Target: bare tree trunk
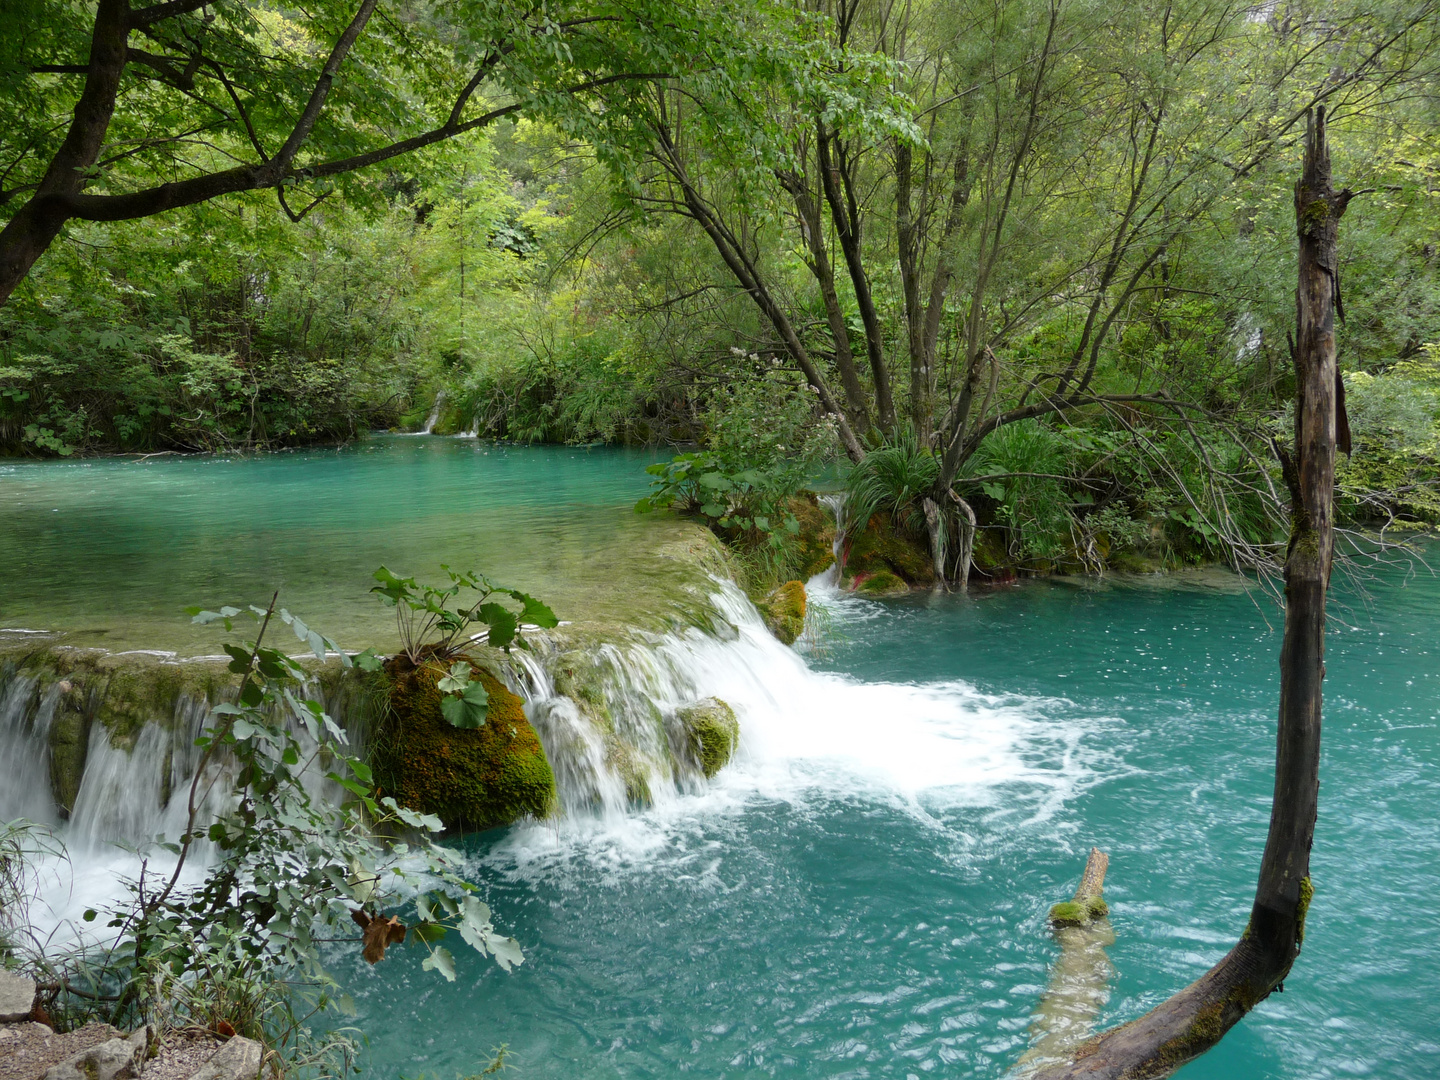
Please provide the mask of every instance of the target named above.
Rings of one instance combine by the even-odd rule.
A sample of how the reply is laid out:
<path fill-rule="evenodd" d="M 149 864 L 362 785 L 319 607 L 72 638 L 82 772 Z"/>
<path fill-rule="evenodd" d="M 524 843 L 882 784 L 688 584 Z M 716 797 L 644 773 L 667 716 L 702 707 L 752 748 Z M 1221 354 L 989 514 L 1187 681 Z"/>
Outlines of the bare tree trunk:
<path fill-rule="evenodd" d="M 1208 1049 L 1287 976 L 1303 942 L 1306 916 L 1312 892 L 1308 865 L 1317 810 L 1325 608 L 1333 551 L 1333 500 L 1336 445 L 1336 359 L 1334 324 L 1338 224 L 1352 193 L 1332 189 L 1323 107 L 1308 119 L 1304 169 L 1295 191 L 1299 254 L 1295 364 L 1297 379 L 1294 451 L 1280 454 L 1292 496 L 1292 527 L 1285 568 L 1286 602 L 1274 795 L 1270 826 L 1249 924 L 1237 945 L 1208 973 L 1142 1017 L 1080 1045 L 1069 1059 L 1037 1074 L 1049 1080 L 1065 1077 L 1107 1078 L 1164 1076 Z"/>
<path fill-rule="evenodd" d="M 847 410 L 852 427 L 863 433 L 868 432 L 871 426 L 868 401 L 857 371 L 849 336 L 849 331 L 837 294 L 833 270 L 826 248 L 821 211 L 810 189 L 808 177 L 800 173 L 790 173 L 779 176 L 781 184 L 790 192 L 796 205 L 797 216 L 809 255 L 806 262 L 819 285 L 835 350 L 835 361 L 845 394 Z"/>
<path fill-rule="evenodd" d="M 864 328 L 875 396 L 877 421 L 884 432 L 893 433 L 897 421 L 887 364 L 884 358 L 882 330 L 868 276 L 862 260 L 861 217 L 843 145 L 821 120 L 817 128 L 817 151 L 823 193 L 831 211 L 832 219 L 849 274 Z"/>
<path fill-rule="evenodd" d="M 61 203 L 64 197 L 80 193 L 98 159 L 113 114 L 121 76 L 126 64 L 130 14 L 127 0 L 101 0 L 97 5 L 85 86 L 75 107 L 72 121 L 65 138 L 32 197 L 14 215 L 0 233 L 0 306 L 4 303 L 57 236 L 70 216 Z"/>
<path fill-rule="evenodd" d="M 1050 923 L 1061 952 L 1051 967 L 1049 983 L 1035 1010 L 1031 1026 L 1031 1046 L 1017 1064 L 1019 1070 L 1039 1068 L 1048 1063 L 1064 1060 L 1071 1050 L 1090 1035 L 1096 1018 L 1108 1000 L 1114 969 L 1105 950 L 1116 942 L 1102 893 L 1109 856 L 1092 847 L 1083 875 L 1071 901 L 1051 907 Z"/>
<path fill-rule="evenodd" d="M 968 580 L 971 571 L 977 523 L 974 511 L 968 502 L 951 490 L 947 492 L 957 505 L 959 516 L 959 546 L 957 554 L 955 579 L 962 592 L 968 588 Z"/>

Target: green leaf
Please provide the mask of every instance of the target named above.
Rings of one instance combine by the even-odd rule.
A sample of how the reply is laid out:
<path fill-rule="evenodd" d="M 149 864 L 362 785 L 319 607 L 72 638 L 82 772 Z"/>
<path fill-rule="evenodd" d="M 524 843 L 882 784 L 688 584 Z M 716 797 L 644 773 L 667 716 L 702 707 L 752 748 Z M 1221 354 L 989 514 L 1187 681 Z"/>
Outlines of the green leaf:
<path fill-rule="evenodd" d="M 412 926 L 411 932 L 419 940 L 427 943 L 431 943 L 441 940 L 447 934 L 447 928 L 433 921 L 425 921 Z"/>
<path fill-rule="evenodd" d="M 381 670 L 384 665 L 384 659 L 374 653 L 373 649 L 368 648 L 353 657 L 353 664 L 364 672 L 373 672 Z"/>
<path fill-rule="evenodd" d="M 520 622 L 513 612 L 499 604 L 487 603 L 480 606 L 476 614 L 479 620 L 487 624 L 489 628 L 488 642 L 492 647 L 505 648 L 513 641 Z"/>
<path fill-rule="evenodd" d="M 248 650 L 229 643 L 223 643 L 222 650 L 233 659 L 226 667 L 231 672 L 244 675 L 251 670 L 252 659 L 251 654 Z"/>
<path fill-rule="evenodd" d="M 513 966 L 523 965 L 524 957 L 517 939 L 507 937 L 499 937 L 491 936 L 488 940 L 488 945 L 498 965 L 504 970 L 509 972 Z"/>
<path fill-rule="evenodd" d="M 558 620 L 551 608 L 536 598 L 518 590 L 508 590 L 509 595 L 523 604 L 523 609 L 519 617 L 521 622 L 543 628 L 553 628 L 558 626 Z"/>
<path fill-rule="evenodd" d="M 455 982 L 456 976 L 453 957 L 448 950 L 443 947 L 436 947 L 431 954 L 422 963 L 422 970 L 438 970 L 447 982 Z"/>
<path fill-rule="evenodd" d="M 722 504 L 709 502 L 702 505 L 700 509 L 701 513 L 708 517 L 716 518 L 720 518 L 724 516 L 726 512 L 726 507 Z"/>
<path fill-rule="evenodd" d="M 461 695 L 444 697 L 441 702 L 442 715 L 454 727 L 464 729 L 474 729 L 484 726 L 488 713 L 488 693 L 478 680 L 468 684 Z"/>

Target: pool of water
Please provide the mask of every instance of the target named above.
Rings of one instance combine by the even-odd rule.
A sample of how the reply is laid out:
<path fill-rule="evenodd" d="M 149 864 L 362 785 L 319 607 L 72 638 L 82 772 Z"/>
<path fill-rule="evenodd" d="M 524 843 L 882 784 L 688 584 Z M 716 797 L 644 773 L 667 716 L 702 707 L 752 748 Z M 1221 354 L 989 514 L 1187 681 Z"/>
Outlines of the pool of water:
<path fill-rule="evenodd" d="M 436 437 L 377 437 L 343 448 L 241 456 L 201 455 L 0 463 L 0 563 L 6 582 L 0 593 L 0 629 L 65 630 L 74 644 L 214 652 L 215 633 L 188 627 L 184 607 L 266 602 L 277 588 L 282 604 L 349 648 L 391 642 L 394 616 L 367 593 L 378 565 L 436 581 L 442 564 L 485 572 L 497 581 L 540 594 L 566 619 L 624 617 L 643 599 L 648 574 L 663 573 L 663 565 L 641 557 L 675 526 L 634 515 L 632 505 L 648 488 L 644 468 L 655 456 L 645 451 L 514 446 Z"/>
<path fill-rule="evenodd" d="M 583 1078 L 1005 1076 L 1021 1053 L 1056 950 L 1044 920 L 1049 904 L 1071 893 L 1091 843 L 1109 852 L 1115 976 L 1104 1022 L 1129 1020 L 1200 974 L 1224 953 L 1246 924 L 1268 820 L 1280 638 L 1275 610 L 1224 575 L 1199 576 L 1182 585 L 1037 583 L 970 596 L 875 602 L 831 599 L 831 643 L 806 666 L 754 647 L 699 676 L 743 713 L 745 754 L 705 792 L 629 817 L 514 828 L 469 839 L 469 849 L 503 925 L 525 945 L 529 962 L 511 975 L 470 961 L 453 987 L 436 982 L 408 949 L 374 969 L 337 954 L 374 1075 L 444 1078 L 471 1073 L 502 1043 L 529 1075 Z M 1353 591 L 1330 631 L 1320 814 L 1312 867 L 1316 890 L 1303 953 L 1285 986 L 1182 1075 L 1220 1080 L 1427 1076 L 1440 1053 L 1431 1001 L 1440 973 L 1433 899 L 1440 887 L 1439 661 L 1433 636 L 1440 586 L 1428 575 L 1403 584 L 1394 573 L 1372 586 L 1370 608 Z"/>
<path fill-rule="evenodd" d="M 1227 949 L 1247 920 L 1269 811 L 1280 640 L 1277 610 L 1224 573 L 1100 583 L 1055 580 L 963 596 L 916 597 L 882 603 L 820 595 L 828 629 L 803 656 L 777 644 L 736 596 L 722 597 L 740 632 L 733 642 L 692 636 L 660 642 L 695 694 L 714 693 L 735 705 L 743 726 L 741 756 L 701 793 L 672 797 L 648 810 L 513 827 L 463 841 L 502 928 L 520 938 L 528 961 L 511 975 L 466 956 L 453 986 L 420 969 L 420 953 L 403 947 L 374 969 L 337 946 L 332 965 L 354 999 L 368 1076 L 446 1079 L 473 1073 L 503 1043 L 525 1075 L 595 1080 L 675 1077 L 1002 1077 L 1021 1055 L 1057 949 L 1044 922 L 1049 904 L 1070 894 L 1092 843 L 1109 852 L 1115 976 L 1103 1021 L 1131 1019 L 1201 973 Z M 246 457 L 0 464 L 0 627 L 65 630 L 77 643 L 213 651 L 215 636 L 190 631 L 183 606 L 264 599 L 278 586 L 284 603 L 348 645 L 389 641 L 388 612 L 365 597 L 375 565 L 433 576 L 441 563 L 482 569 L 552 600 L 562 618 L 628 619 L 672 574 L 653 553 L 682 527 L 629 509 L 646 487 L 645 453 L 489 446 L 472 440 L 383 438 L 349 448 Z M 1184 1076 L 1217 1080 L 1423 1077 L 1440 1054 L 1431 998 L 1440 981 L 1435 895 L 1440 894 L 1440 660 L 1434 642 L 1440 580 L 1387 571 L 1365 597 L 1343 586 L 1330 632 L 1321 797 L 1306 945 L 1289 981 Z"/>

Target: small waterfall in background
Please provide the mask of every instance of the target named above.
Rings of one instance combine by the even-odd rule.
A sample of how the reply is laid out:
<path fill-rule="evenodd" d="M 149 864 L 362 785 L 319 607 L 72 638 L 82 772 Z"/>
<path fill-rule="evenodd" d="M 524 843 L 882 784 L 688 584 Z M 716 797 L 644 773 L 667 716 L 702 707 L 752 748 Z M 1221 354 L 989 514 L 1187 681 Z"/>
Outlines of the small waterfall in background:
<path fill-rule="evenodd" d="M 439 390 L 437 394 L 428 417 L 419 434 L 431 434 L 439 418 L 445 397 L 445 390 Z"/>
<path fill-rule="evenodd" d="M 846 492 L 836 492 L 817 495 L 817 502 L 829 511 L 835 523 L 835 534 L 832 546 L 834 561 L 831 566 L 814 577 L 807 584 L 807 590 L 814 589 L 833 591 L 839 587 L 843 570 L 846 534 L 849 524 L 846 514 Z"/>

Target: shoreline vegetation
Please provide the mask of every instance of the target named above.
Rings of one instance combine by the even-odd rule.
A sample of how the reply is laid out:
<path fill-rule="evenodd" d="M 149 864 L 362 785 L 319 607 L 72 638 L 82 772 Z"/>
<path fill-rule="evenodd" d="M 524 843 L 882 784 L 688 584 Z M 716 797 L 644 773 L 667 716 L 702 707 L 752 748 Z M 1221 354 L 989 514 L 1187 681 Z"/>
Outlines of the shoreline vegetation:
<path fill-rule="evenodd" d="M 636 512 L 677 514 L 705 531 L 687 553 L 698 569 L 722 562 L 781 642 L 796 643 L 810 620 L 804 583 L 822 572 L 861 596 L 1221 563 L 1274 584 L 1283 565 L 1287 605 L 1276 806 L 1253 917 L 1233 961 L 1150 1014 L 1164 1025 L 1131 1025 L 1072 1052 L 1094 1075 L 1166 1074 L 1209 1047 L 1286 976 L 1303 937 L 1314 824 L 1326 594 L 1332 558 L 1440 526 L 1440 27 L 1436 0 L 1239 5 L 1213 0 L 1102 6 L 1023 0 L 797 5 L 786 0 L 444 5 L 388 13 L 380 3 L 21 3 L 0 49 L 0 459 L 251 452 L 350 442 L 375 429 L 550 444 L 666 447 Z M 276 604 L 192 612 L 198 624 L 255 626 L 216 666 L 125 662 L 36 643 L 0 656 L 8 720 L 57 819 L 77 811 L 93 747 L 139 766 L 174 816 L 163 839 L 125 837 L 175 860 L 167 878 L 140 869 L 123 897 L 81 916 L 111 931 L 56 957 L 26 942 L 35 861 L 58 857 L 53 832 L 0 822 L 0 964 L 27 964 L 42 989 L 35 1019 L 251 1036 L 268 1044 L 277 1075 L 342 1075 L 354 1066 L 355 1041 L 308 1025 L 337 998 L 320 947 L 342 940 L 373 964 L 402 941 L 424 950 L 426 973 L 455 981 L 452 935 L 508 972 L 525 959 L 435 834 L 556 814 L 577 761 L 601 778 L 576 799 L 617 814 L 705 784 L 738 750 L 741 723 L 724 700 L 627 700 L 620 624 L 564 635 L 546 603 L 470 572 L 431 587 L 380 569 L 375 592 L 396 609 L 400 654 L 348 653 Z M 775 649 L 727 585 L 678 604 L 669 619 Z M 526 712 L 515 649 L 533 646 L 564 707 Z M 343 687 L 275 644 L 291 630 Z M 332 710 L 344 707 L 370 741 L 357 749 Z M 844 493 L 812 490 L 827 470 Z"/>

